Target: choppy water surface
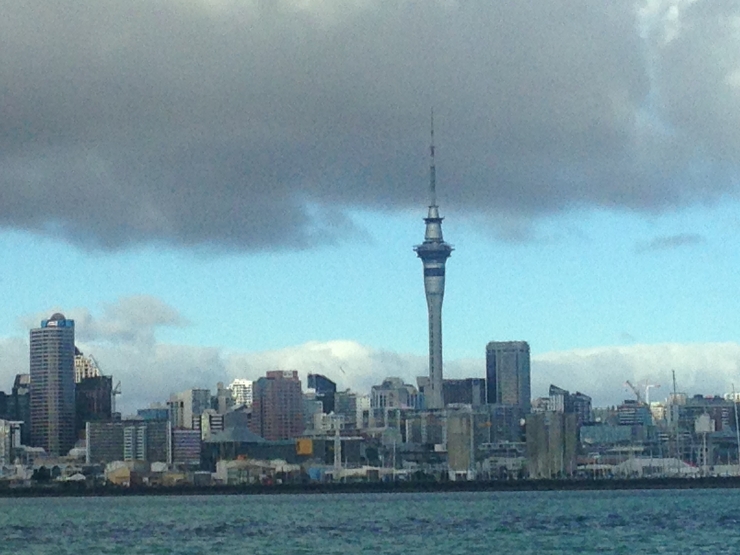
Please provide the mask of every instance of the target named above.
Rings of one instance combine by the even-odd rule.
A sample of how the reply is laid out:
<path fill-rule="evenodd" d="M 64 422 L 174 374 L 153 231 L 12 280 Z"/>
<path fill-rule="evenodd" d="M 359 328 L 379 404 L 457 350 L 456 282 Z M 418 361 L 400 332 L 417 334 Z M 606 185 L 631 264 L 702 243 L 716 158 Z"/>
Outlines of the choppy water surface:
<path fill-rule="evenodd" d="M 418 553 L 431 554 L 506 553 L 525 554 L 616 553 L 631 554 L 677 553 L 740 554 L 740 490 L 684 490 L 676 491 L 530 492 L 334 495 L 14 499 L 0 499 L 0 553 L 65 554 L 95 553 L 112 554 L 339 554 L 372 553 L 387 554 Z"/>

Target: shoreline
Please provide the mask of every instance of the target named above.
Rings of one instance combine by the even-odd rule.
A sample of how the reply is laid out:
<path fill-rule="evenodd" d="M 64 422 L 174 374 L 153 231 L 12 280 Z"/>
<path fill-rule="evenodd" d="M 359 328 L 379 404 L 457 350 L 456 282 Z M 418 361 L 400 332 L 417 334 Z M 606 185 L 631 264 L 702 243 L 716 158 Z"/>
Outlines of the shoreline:
<path fill-rule="evenodd" d="M 57 485 L 5 488 L 0 488 L 0 498 L 64 497 L 170 496 L 246 495 L 348 494 L 417 493 L 560 491 L 703 489 L 740 489 L 740 477 L 709 477 L 704 478 L 647 478 L 591 480 L 520 480 L 475 482 L 372 482 L 288 484 L 271 485 L 195 486 L 191 485 L 173 486 L 141 486 L 123 487 L 113 486 L 91 487 L 72 485 Z"/>

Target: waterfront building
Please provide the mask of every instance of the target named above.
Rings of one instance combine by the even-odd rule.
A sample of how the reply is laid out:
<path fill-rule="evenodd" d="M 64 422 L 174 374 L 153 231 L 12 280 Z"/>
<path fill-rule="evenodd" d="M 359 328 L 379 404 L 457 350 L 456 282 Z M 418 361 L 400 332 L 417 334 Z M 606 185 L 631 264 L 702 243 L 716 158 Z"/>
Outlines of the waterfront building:
<path fill-rule="evenodd" d="M 17 449 L 21 448 L 21 423 L 16 421 L 12 421 L 0 419 L 0 466 L 13 464 L 15 458 L 14 454 Z"/>
<path fill-rule="evenodd" d="M 448 472 L 451 480 L 472 480 L 475 476 L 475 458 L 474 415 L 471 408 L 449 410 L 446 419 L 446 437 L 448 460 Z"/>
<path fill-rule="evenodd" d="M 103 464 L 115 461 L 139 461 L 172 463 L 172 456 L 172 431 L 170 422 L 166 420 L 153 421 L 137 420 L 121 420 L 117 421 L 96 421 L 86 423 L 86 464 Z"/>
<path fill-rule="evenodd" d="M 66 319 L 63 314 L 55 313 L 47 320 L 42 320 L 40 328 L 30 330 L 30 446 L 43 448 L 50 456 L 65 456 L 75 445 L 75 370 L 74 366 L 75 346 L 74 321 Z"/>
<path fill-rule="evenodd" d="M 530 370 L 530 349 L 528 343 L 524 341 L 507 341 L 505 342 L 489 342 L 486 348 L 486 373 L 487 403 L 518 406 L 526 413 L 530 413 L 531 401 Z"/>
<path fill-rule="evenodd" d="M 189 466 L 199 466 L 200 462 L 202 442 L 201 430 L 180 429 L 176 429 L 172 431 L 172 460 L 173 464 Z"/>
<path fill-rule="evenodd" d="M 531 413 L 526 416 L 526 447 L 529 478 L 548 478 L 572 476 L 576 471 L 577 439 L 577 430 L 576 415 L 553 412 Z"/>
<path fill-rule="evenodd" d="M 454 248 L 444 241 L 442 230 L 443 219 L 440 215 L 436 197 L 436 175 L 433 118 L 432 127 L 430 154 L 430 202 L 425 223 L 425 235 L 423 244 L 413 247 L 418 257 L 422 260 L 425 292 L 428 310 L 429 356 L 429 381 L 424 388 L 425 407 L 429 409 L 443 409 L 445 405 L 443 397 L 443 359 L 442 336 L 442 309 L 445 285 L 445 272 L 446 262 Z"/>

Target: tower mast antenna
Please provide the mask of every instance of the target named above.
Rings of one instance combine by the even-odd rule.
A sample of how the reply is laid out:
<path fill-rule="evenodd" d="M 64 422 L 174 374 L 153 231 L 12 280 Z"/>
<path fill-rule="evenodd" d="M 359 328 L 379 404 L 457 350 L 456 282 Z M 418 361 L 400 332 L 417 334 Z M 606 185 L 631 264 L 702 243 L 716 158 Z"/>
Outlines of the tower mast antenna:
<path fill-rule="evenodd" d="M 436 171 L 435 156 L 434 133 L 434 110 L 432 107 L 431 112 L 431 131 L 430 154 L 430 206 L 436 206 Z"/>

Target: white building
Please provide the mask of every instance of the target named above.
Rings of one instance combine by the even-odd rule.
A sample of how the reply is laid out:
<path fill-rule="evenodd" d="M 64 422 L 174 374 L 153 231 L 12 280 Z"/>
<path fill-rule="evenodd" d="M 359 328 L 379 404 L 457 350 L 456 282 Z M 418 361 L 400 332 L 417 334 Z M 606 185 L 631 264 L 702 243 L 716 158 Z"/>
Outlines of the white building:
<path fill-rule="evenodd" d="M 183 429 L 181 428 L 191 429 L 199 427 L 200 417 L 204 411 L 211 408 L 211 391 L 208 389 L 200 389 L 194 388 L 183 392 L 172 395 L 167 403 L 170 420 L 173 428 Z M 194 427 L 194 418 L 196 424 Z"/>
<path fill-rule="evenodd" d="M 75 383 L 79 383 L 84 379 L 88 378 L 99 377 L 102 375 L 98 366 L 95 360 L 92 356 L 86 356 L 77 349 L 74 357 L 75 379 Z"/>
<path fill-rule="evenodd" d="M 229 386 L 235 401 L 235 406 L 243 405 L 251 408 L 253 400 L 253 383 L 251 380 L 243 379 L 235 379 Z"/>

